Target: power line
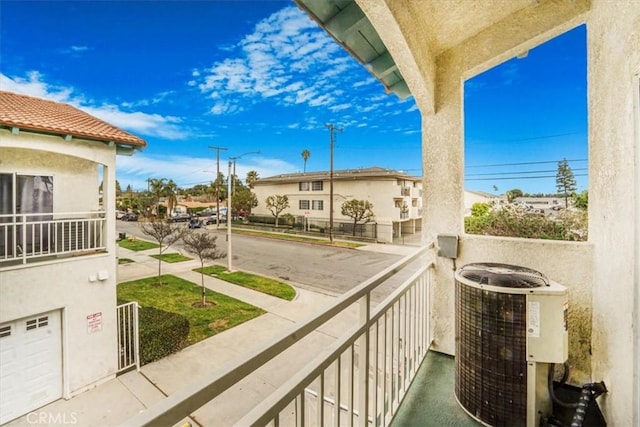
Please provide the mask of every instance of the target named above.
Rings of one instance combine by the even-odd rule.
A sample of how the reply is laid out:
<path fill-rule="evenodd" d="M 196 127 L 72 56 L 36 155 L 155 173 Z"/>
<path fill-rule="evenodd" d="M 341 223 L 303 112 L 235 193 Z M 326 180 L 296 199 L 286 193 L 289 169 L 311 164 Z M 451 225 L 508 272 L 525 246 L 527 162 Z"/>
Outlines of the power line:
<path fill-rule="evenodd" d="M 511 166 L 522 165 L 545 164 L 550 164 L 554 163 L 557 164 L 560 160 L 551 160 L 549 161 L 526 162 L 510 163 L 494 164 L 480 165 L 476 165 L 466 166 L 466 168 L 476 168 L 488 167 Z M 588 159 L 574 159 L 570 160 L 567 160 L 567 162 L 577 162 L 588 161 Z"/>
<path fill-rule="evenodd" d="M 514 175 L 518 174 L 541 173 L 547 173 L 556 172 L 556 170 L 535 170 L 531 171 L 526 171 L 518 172 L 520 171 L 504 172 L 484 173 L 470 174 L 466 174 L 467 177 L 475 176 L 479 176 L 502 175 Z M 572 171 L 586 171 L 588 168 L 573 168 Z"/>
<path fill-rule="evenodd" d="M 534 176 L 512 177 L 507 177 L 485 178 L 475 178 L 465 179 L 465 181 L 483 181 L 490 180 L 494 181 L 507 180 L 516 180 L 516 179 L 520 180 L 531 179 L 552 178 L 556 178 L 556 175 L 547 175 L 545 176 Z M 582 177 L 587 176 L 587 174 L 575 174 L 574 177 Z"/>

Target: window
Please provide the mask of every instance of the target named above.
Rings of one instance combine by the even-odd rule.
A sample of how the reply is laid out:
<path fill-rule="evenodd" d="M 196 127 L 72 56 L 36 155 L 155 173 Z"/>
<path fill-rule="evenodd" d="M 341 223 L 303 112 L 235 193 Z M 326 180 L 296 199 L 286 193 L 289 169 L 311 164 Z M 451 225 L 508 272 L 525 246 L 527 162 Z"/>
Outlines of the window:
<path fill-rule="evenodd" d="M 309 191 L 309 182 L 299 182 L 299 191 Z"/>
<path fill-rule="evenodd" d="M 6 326 L 0 327 L 0 338 L 6 337 L 11 335 L 11 325 Z"/>
<path fill-rule="evenodd" d="M 312 209 L 315 210 L 323 210 L 323 200 L 313 200 L 312 203 Z"/>
<path fill-rule="evenodd" d="M 299 209 L 302 210 L 309 210 L 309 205 L 310 207 L 309 200 L 299 200 Z"/>
<path fill-rule="evenodd" d="M 397 208 L 401 208 L 403 205 L 403 199 L 394 199 L 394 206 Z"/>
<path fill-rule="evenodd" d="M 11 214 L 16 213 L 20 214 L 49 213 L 53 212 L 53 176 L 38 176 L 11 174 L 4 173 L 0 175 L 0 214 Z M 30 217 L 29 220 L 37 220 L 42 218 Z M 14 187 L 16 190 L 14 200 Z"/>
<path fill-rule="evenodd" d="M 323 190 L 323 181 L 313 181 L 312 184 L 312 190 L 315 191 L 319 191 Z"/>
<path fill-rule="evenodd" d="M 48 315 L 43 317 L 31 319 L 26 321 L 26 329 L 27 331 L 43 327 L 48 325 Z"/>
<path fill-rule="evenodd" d="M 415 198 L 413 199 L 412 200 L 412 207 L 417 207 L 418 205 L 418 200 L 419 199 Z"/>

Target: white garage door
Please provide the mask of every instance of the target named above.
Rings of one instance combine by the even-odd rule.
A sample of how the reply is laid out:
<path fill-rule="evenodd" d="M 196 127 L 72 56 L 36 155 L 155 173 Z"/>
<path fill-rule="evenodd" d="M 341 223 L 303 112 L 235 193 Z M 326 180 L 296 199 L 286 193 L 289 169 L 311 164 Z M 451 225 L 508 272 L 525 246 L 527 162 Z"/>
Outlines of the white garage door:
<path fill-rule="evenodd" d="M 61 322 L 60 311 L 54 311 L 6 323 L 0 325 L 0 424 L 11 420 L 27 413 L 61 397 L 62 393 L 62 367 Z"/>

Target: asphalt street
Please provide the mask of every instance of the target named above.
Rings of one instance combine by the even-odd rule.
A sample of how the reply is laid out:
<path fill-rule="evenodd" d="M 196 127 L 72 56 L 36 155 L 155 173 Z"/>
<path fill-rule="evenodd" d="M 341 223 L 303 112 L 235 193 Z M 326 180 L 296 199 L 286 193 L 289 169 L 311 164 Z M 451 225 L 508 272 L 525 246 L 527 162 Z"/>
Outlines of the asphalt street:
<path fill-rule="evenodd" d="M 312 244 L 233 234 L 232 241 L 233 268 L 265 276 L 281 279 L 297 286 L 334 295 L 346 292 L 400 259 L 401 255 L 396 255 L 342 248 L 338 248 Z M 380 300 L 399 284 L 403 278 L 407 277 L 412 269 L 405 269 L 399 277 L 394 277 L 376 291 L 372 296 L 374 300 Z M 116 230 L 148 240 L 139 229 L 137 223 L 118 221 Z M 207 229 L 202 231 L 218 235 L 218 248 L 225 252 L 227 247 L 226 230 Z M 184 253 L 181 242 L 172 247 Z M 216 261 L 221 264 L 226 264 L 226 257 Z"/>

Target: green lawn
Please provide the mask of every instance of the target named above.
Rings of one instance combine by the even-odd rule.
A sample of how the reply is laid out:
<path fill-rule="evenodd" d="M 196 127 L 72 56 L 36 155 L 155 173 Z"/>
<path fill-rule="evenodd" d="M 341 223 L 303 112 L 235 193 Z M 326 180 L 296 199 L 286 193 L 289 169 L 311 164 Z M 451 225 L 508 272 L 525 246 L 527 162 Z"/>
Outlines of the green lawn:
<path fill-rule="evenodd" d="M 172 263 L 182 262 L 194 259 L 182 255 L 178 253 L 166 253 L 168 254 L 156 255 L 149 255 L 155 259 L 159 259 L 165 262 Z"/>
<path fill-rule="evenodd" d="M 334 240 L 333 244 L 329 240 L 291 234 L 283 234 L 264 232 L 245 229 L 238 229 L 234 228 L 232 233 L 254 236 L 264 237 L 281 240 L 293 241 L 318 244 L 322 245 L 347 248 L 355 248 L 364 246 L 364 244 L 354 242 L 340 241 Z"/>
<path fill-rule="evenodd" d="M 130 259 L 126 258 L 118 258 L 118 264 L 124 264 L 133 263 L 134 261 Z"/>
<path fill-rule="evenodd" d="M 123 240 L 118 243 L 120 247 L 134 251 L 142 251 L 160 247 L 157 243 L 141 240 L 135 239 L 137 240 Z"/>
<path fill-rule="evenodd" d="M 156 276 L 128 282 L 122 283 L 117 286 L 117 299 L 124 301 L 136 301 L 142 306 L 150 306 L 166 311 L 181 314 L 189 320 L 190 328 L 188 342 L 192 344 L 214 335 L 265 313 L 264 310 L 222 294 L 206 289 L 206 300 L 216 304 L 203 308 L 194 307 L 201 299 L 202 286 L 171 275 L 162 275 L 160 279 L 165 284 L 157 285 L 158 280 Z"/>
<path fill-rule="evenodd" d="M 271 279 L 239 271 L 231 273 L 227 272 L 225 267 L 217 265 L 204 267 L 204 274 L 213 276 L 225 281 L 255 290 L 280 298 L 290 301 L 295 297 L 296 293 L 295 289 L 288 284 Z M 193 270 L 200 273 L 202 268 L 198 268 Z"/>

